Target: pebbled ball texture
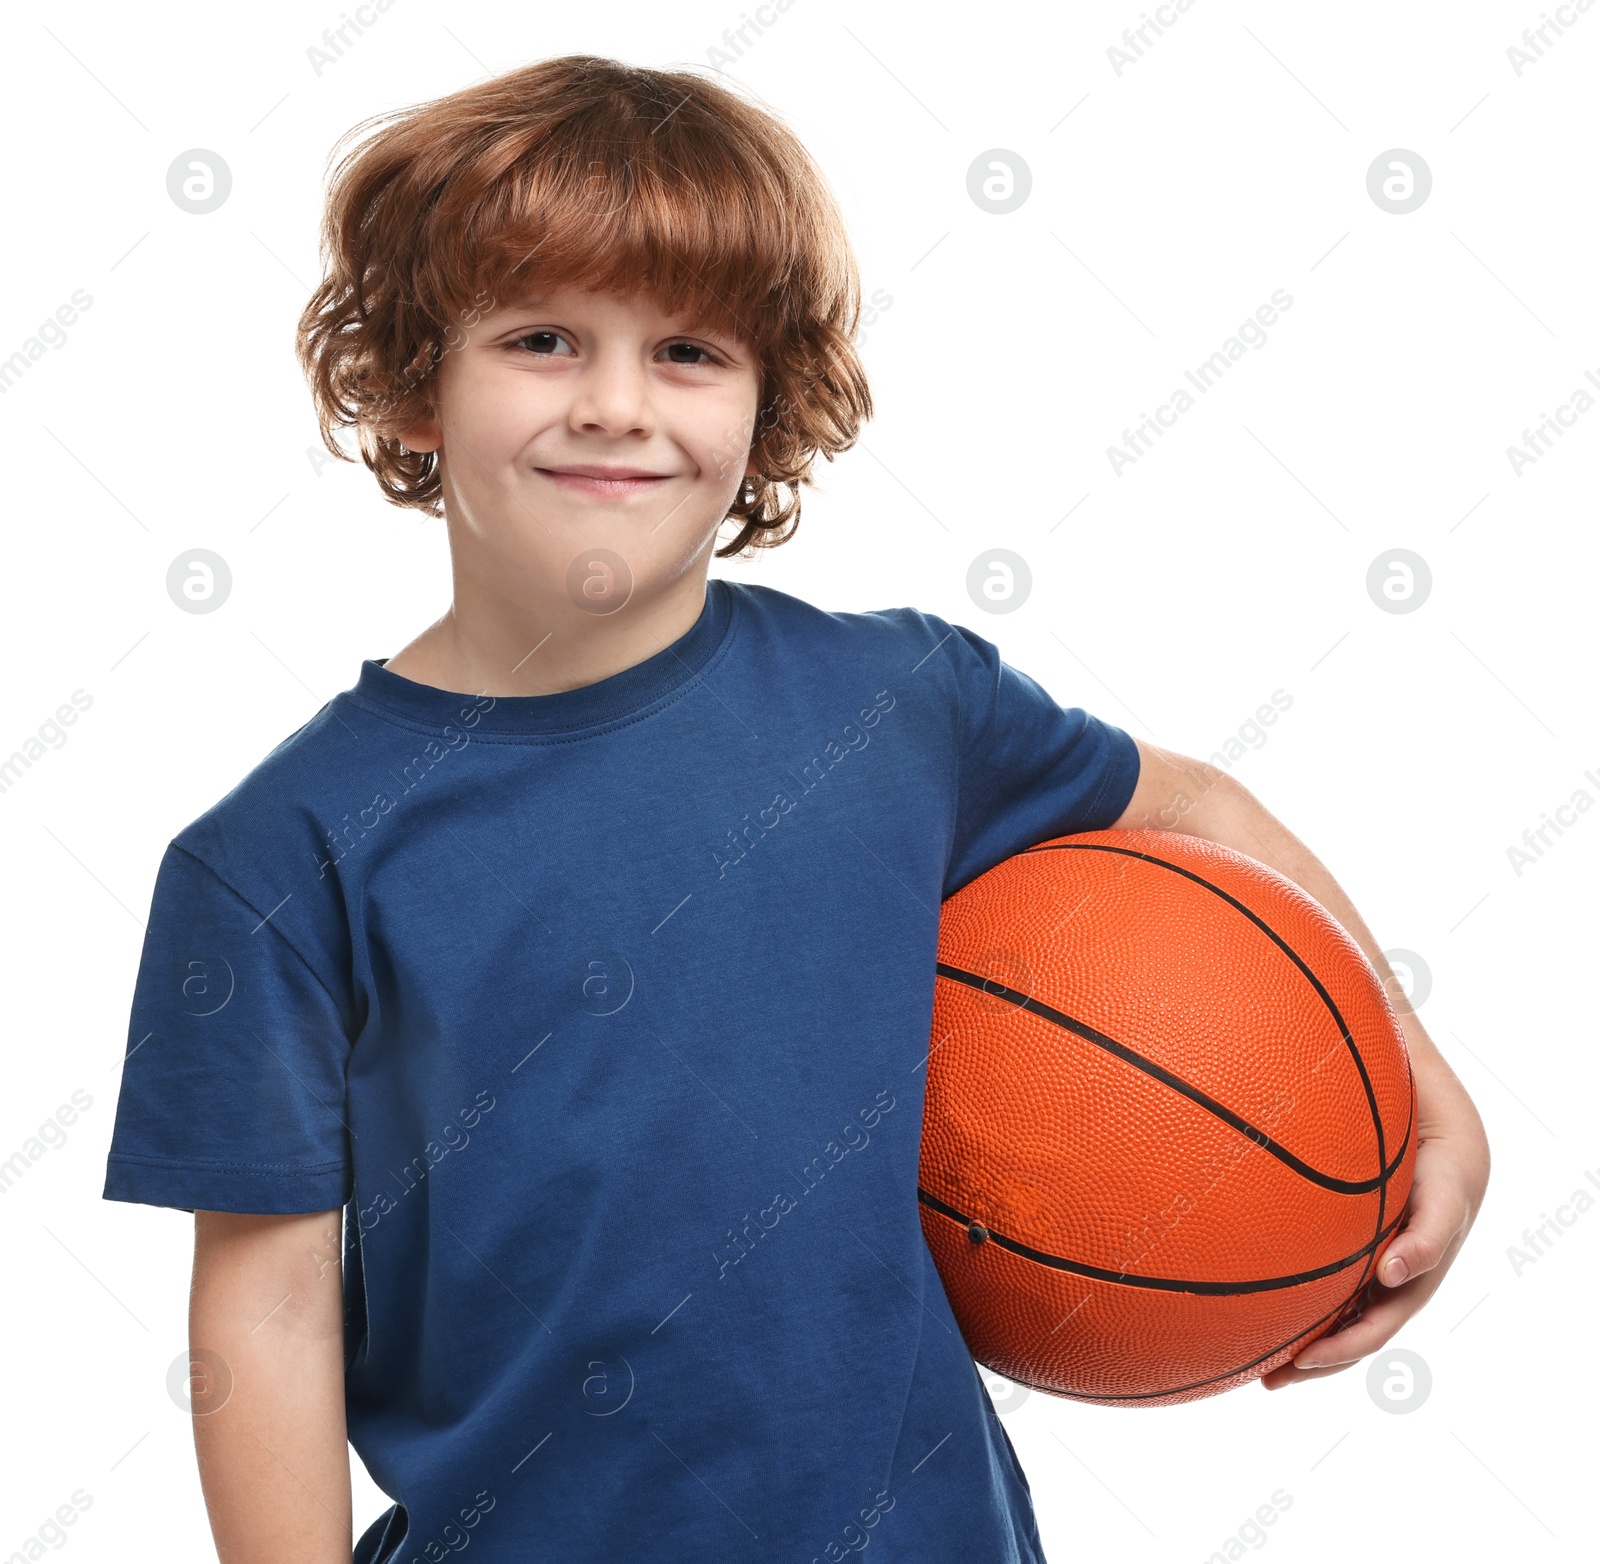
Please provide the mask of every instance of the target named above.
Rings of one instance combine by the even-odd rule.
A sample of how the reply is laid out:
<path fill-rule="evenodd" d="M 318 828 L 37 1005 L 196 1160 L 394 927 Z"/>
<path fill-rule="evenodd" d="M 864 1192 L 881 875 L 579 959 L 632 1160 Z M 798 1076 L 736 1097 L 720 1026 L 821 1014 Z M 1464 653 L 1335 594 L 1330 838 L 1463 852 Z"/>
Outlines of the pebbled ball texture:
<path fill-rule="evenodd" d="M 1005 860 L 944 903 L 918 1184 L 924 1233 L 972 1356 L 999 1374 L 1055 1395 L 1112 1405 L 1164 1405 L 1212 1395 L 1262 1376 L 1352 1313 L 1405 1209 L 1415 1156 L 1415 1095 L 1404 1037 L 1372 965 L 1344 928 L 1298 886 L 1248 856 L 1178 832 L 1108 830 L 1057 838 Z"/>

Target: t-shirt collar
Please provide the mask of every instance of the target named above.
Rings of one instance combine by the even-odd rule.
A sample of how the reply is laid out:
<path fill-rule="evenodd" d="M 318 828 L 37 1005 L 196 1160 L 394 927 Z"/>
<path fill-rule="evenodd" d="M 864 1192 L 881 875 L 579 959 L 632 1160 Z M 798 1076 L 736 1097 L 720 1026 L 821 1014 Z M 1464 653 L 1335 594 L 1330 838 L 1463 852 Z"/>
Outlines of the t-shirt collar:
<path fill-rule="evenodd" d="M 568 735 L 609 725 L 644 713 L 694 679 L 726 640 L 735 612 L 735 589 L 729 582 L 712 576 L 707 582 L 705 600 L 695 624 L 683 635 L 651 657 L 589 685 L 543 695 L 493 696 L 451 691 L 388 671 L 385 659 L 364 659 L 356 684 L 345 694 L 354 702 L 416 728 L 439 732 L 450 726 L 508 738 Z"/>

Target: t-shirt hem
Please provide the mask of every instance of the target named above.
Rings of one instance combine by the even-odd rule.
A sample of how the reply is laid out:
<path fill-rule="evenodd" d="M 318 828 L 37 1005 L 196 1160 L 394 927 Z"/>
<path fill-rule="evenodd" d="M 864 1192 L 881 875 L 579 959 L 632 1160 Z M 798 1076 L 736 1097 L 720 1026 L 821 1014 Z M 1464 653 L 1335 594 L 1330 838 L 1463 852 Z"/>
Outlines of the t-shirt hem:
<path fill-rule="evenodd" d="M 1136 790 L 1142 767 L 1142 759 L 1136 742 L 1130 734 L 1113 724 L 1105 723 L 1117 757 L 1115 763 L 1104 772 L 1092 802 L 1085 813 L 1089 820 L 1100 819 L 1105 802 L 1115 803 L 1115 808 L 1106 812 L 1105 827 L 1088 826 L 1084 829 L 1107 829 L 1113 827 L 1125 811 Z"/>
<path fill-rule="evenodd" d="M 174 1208 L 189 1212 L 205 1209 L 244 1214 L 309 1214 L 343 1207 L 350 1199 L 351 1177 L 344 1165 L 321 1165 L 300 1169 L 274 1169 L 167 1161 L 118 1154 L 108 1158 L 103 1199 Z"/>

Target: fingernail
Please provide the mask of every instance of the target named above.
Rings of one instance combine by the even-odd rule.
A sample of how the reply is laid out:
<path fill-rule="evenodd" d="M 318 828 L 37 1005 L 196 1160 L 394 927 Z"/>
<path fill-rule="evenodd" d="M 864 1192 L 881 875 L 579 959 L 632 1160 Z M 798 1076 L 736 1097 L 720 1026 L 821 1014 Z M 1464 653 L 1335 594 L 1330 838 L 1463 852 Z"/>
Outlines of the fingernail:
<path fill-rule="evenodd" d="M 1400 1285 L 1407 1279 L 1409 1272 L 1404 1260 L 1398 1256 L 1387 1261 L 1384 1267 L 1384 1278 L 1385 1284 L 1392 1287 Z"/>

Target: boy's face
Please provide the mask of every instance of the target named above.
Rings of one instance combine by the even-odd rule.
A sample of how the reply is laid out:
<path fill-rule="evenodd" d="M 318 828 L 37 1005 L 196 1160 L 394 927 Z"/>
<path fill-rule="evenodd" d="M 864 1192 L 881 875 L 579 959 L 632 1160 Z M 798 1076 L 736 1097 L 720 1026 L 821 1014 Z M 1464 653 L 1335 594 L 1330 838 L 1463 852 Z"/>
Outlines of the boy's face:
<path fill-rule="evenodd" d="M 607 550 L 624 564 L 612 589 L 614 605 L 671 582 L 708 552 L 747 472 L 760 384 L 759 364 L 746 343 L 699 324 L 664 316 L 652 302 L 566 287 L 495 308 L 452 337 L 436 371 L 435 414 L 402 436 L 408 449 L 439 451 L 442 490 L 458 564 L 515 578 L 518 590 L 586 596 L 588 610 L 600 609 L 607 588 L 593 579 L 587 557 Z"/>

